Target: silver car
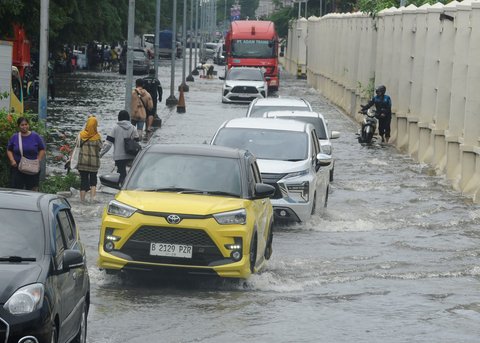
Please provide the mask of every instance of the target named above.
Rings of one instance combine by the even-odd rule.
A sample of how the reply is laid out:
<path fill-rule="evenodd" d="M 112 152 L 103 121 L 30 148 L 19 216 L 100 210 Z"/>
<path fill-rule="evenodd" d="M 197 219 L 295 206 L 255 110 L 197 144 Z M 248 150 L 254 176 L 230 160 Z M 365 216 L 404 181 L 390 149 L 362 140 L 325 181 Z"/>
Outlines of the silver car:
<path fill-rule="evenodd" d="M 276 191 L 271 200 L 276 218 L 291 221 L 306 222 L 319 206 L 326 207 L 328 198 L 329 184 L 328 167 L 331 163 L 331 156 L 322 153 L 314 125 L 293 120 L 258 118 L 237 118 L 226 122 L 218 129 L 210 144 L 246 149 L 256 155 L 263 182 L 274 186 Z"/>
<path fill-rule="evenodd" d="M 271 111 L 281 111 L 285 110 L 294 111 L 305 111 L 312 112 L 312 107 L 308 101 L 302 98 L 288 97 L 280 97 L 278 98 L 273 98 L 257 99 L 252 101 L 249 106 L 247 110 L 246 117 L 263 117 L 264 113 Z"/>
<path fill-rule="evenodd" d="M 327 122 L 322 114 L 317 112 L 297 111 L 273 111 L 264 113 L 264 117 L 269 118 L 287 119 L 298 120 L 304 122 L 314 124 L 321 146 L 323 152 L 331 156 L 333 152 L 333 147 L 331 141 L 332 139 L 336 139 L 340 137 L 340 132 L 336 131 L 329 131 L 328 127 Z M 334 160 L 332 156 L 332 162 L 329 167 L 330 173 L 330 182 L 332 182 L 334 178 Z"/>
<path fill-rule="evenodd" d="M 226 75 L 222 91 L 222 102 L 225 103 L 237 102 L 242 103 L 248 103 L 254 99 L 259 98 L 266 98 L 268 94 L 268 86 L 263 73 L 259 68 L 241 67 L 233 67 L 228 70 Z"/>

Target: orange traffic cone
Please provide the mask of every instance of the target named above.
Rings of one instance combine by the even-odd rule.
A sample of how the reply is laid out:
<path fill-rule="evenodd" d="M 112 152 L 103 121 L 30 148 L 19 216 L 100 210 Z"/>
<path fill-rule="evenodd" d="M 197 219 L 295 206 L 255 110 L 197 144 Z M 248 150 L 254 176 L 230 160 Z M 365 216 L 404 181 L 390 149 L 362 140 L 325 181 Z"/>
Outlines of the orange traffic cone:
<path fill-rule="evenodd" d="M 186 112 L 185 101 L 183 87 L 180 87 L 180 93 L 179 100 L 177 106 L 177 113 L 184 113 Z"/>

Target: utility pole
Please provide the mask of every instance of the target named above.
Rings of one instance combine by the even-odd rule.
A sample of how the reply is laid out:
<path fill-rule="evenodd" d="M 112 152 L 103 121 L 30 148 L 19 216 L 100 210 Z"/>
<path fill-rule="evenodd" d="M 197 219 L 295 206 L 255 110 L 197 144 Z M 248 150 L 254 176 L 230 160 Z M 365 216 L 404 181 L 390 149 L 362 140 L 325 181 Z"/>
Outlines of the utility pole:
<path fill-rule="evenodd" d="M 160 24 L 161 2 L 161 0 L 157 0 L 156 3 L 156 7 L 155 28 L 155 32 L 154 53 L 154 61 L 155 77 L 158 78 L 159 58 L 159 44 Z"/>
<path fill-rule="evenodd" d="M 404 7 L 406 3 L 406 0 L 400 0 L 400 7 Z"/>
<path fill-rule="evenodd" d="M 128 17 L 128 30 L 127 53 L 126 80 L 125 106 L 125 110 L 127 110 L 130 114 L 131 100 L 132 89 L 133 73 L 133 53 L 134 35 L 135 13 L 135 0 L 129 0 Z"/>
<path fill-rule="evenodd" d="M 319 9 L 319 16 L 320 18 L 323 14 L 323 0 L 320 0 Z"/>
<path fill-rule="evenodd" d="M 175 106 L 178 102 L 174 94 L 175 70 L 176 45 L 176 16 L 177 0 L 173 0 L 173 11 L 172 18 L 173 16 L 172 28 L 171 61 L 171 73 L 170 92 L 170 96 L 166 100 L 166 106 Z"/>
<path fill-rule="evenodd" d="M 186 80 L 190 82 L 191 82 L 195 81 L 192 75 L 192 56 L 193 34 L 194 30 L 193 25 L 193 17 L 194 5 L 193 0 L 191 0 L 190 13 L 190 36 L 189 53 L 190 51 L 189 58 L 189 75 L 188 75 Z"/>
<path fill-rule="evenodd" d="M 40 119 L 45 120 L 47 119 L 48 85 L 48 61 L 49 53 L 48 49 L 49 31 L 49 0 L 41 0 L 40 19 L 40 45 L 39 68 L 39 84 L 38 107 L 38 114 Z"/>
<path fill-rule="evenodd" d="M 195 47 L 194 64 L 194 68 L 192 72 L 192 75 L 199 75 L 199 73 L 197 69 L 197 65 L 198 45 L 198 13 L 199 7 L 198 5 L 200 0 L 195 0 L 195 34 L 194 32 L 195 38 Z"/>
<path fill-rule="evenodd" d="M 183 11 L 182 35 L 182 81 L 179 87 L 179 91 L 181 87 L 185 93 L 189 91 L 189 87 L 186 83 L 186 34 L 187 28 L 186 24 L 187 20 L 187 7 L 188 1 L 184 0 Z"/>

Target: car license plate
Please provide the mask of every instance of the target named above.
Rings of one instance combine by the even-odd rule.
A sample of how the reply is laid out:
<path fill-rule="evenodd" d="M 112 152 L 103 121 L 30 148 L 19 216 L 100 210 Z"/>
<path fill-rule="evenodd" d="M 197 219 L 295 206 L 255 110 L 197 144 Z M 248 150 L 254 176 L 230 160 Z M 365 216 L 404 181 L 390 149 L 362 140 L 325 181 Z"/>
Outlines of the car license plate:
<path fill-rule="evenodd" d="M 253 96 L 250 94 L 239 94 L 238 96 L 242 98 L 249 98 Z"/>
<path fill-rule="evenodd" d="M 170 244 L 166 243 L 150 243 L 150 255 L 159 256 L 175 257 L 186 258 L 191 258 L 192 256 L 193 246 L 189 245 Z"/>

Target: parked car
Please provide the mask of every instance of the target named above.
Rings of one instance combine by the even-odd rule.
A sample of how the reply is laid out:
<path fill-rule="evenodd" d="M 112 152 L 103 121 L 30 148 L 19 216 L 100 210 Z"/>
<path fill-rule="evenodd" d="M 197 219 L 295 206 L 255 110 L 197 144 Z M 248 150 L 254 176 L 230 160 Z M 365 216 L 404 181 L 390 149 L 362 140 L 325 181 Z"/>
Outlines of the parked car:
<path fill-rule="evenodd" d="M 336 131 L 329 131 L 327 124 L 327 122 L 322 114 L 317 112 L 297 111 L 275 111 L 271 112 L 266 112 L 263 117 L 270 118 L 287 119 L 298 120 L 304 122 L 313 124 L 316 130 L 320 143 L 323 152 L 331 156 L 332 156 L 332 162 L 329 167 L 330 175 L 330 182 L 332 182 L 334 178 L 334 165 L 335 161 L 332 155 L 333 151 L 331 140 L 336 139 L 340 137 L 340 132 Z"/>
<path fill-rule="evenodd" d="M 68 201 L 60 196 L 34 192 L 0 189 L 0 216 L 3 220 L 0 229 L 0 342 L 17 343 L 46 343 L 72 342 L 86 343 L 87 319 L 90 301 L 90 283 L 86 264 L 85 249 L 81 241 Z"/>
<path fill-rule="evenodd" d="M 233 67 L 228 70 L 226 75 L 222 91 L 222 102 L 225 103 L 237 102 L 242 103 L 248 103 L 254 99 L 259 98 L 266 98 L 268 95 L 268 86 L 263 73 L 259 68 L 241 67 Z"/>
<path fill-rule="evenodd" d="M 219 44 L 220 43 L 208 42 L 206 43 L 204 43 L 204 54 L 203 58 L 204 62 L 208 61 L 210 59 L 214 59 L 217 48 Z"/>
<path fill-rule="evenodd" d="M 254 99 L 250 104 L 248 108 L 246 113 L 246 117 L 263 117 L 264 113 L 271 111 L 281 111 L 285 110 L 296 111 L 312 111 L 312 107 L 308 101 L 302 98 L 289 97 L 279 98 L 264 98 Z"/>
<path fill-rule="evenodd" d="M 149 58 L 147 53 L 142 49 L 133 49 L 133 74 L 147 74 L 151 68 L 151 62 Z M 127 57 L 126 53 L 128 52 L 124 48 L 120 56 L 119 65 L 119 74 L 126 74 Z"/>
<path fill-rule="evenodd" d="M 236 147 L 250 151 L 257 157 L 263 181 L 275 187 L 276 191 L 271 200 L 276 217 L 290 221 L 305 222 L 316 210 L 318 205 L 327 206 L 329 187 L 329 180 L 328 167 L 331 163 L 331 156 L 322 153 L 317 134 L 313 125 L 294 120 L 259 118 L 237 118 L 226 122 L 218 129 L 210 144 L 231 147 Z"/>
<path fill-rule="evenodd" d="M 184 145 L 152 144 L 143 149 L 137 157 L 120 191 L 105 209 L 102 220 L 99 249 L 99 267 L 110 273 L 132 270 L 156 271 L 172 271 L 235 278 L 247 278 L 253 273 L 259 271 L 272 254 L 273 224 L 273 211 L 269 198 L 276 190 L 269 185 L 263 184 L 255 157 L 250 153 L 242 150 L 204 145 Z M 99 177 L 105 186 L 118 188 L 118 174 Z"/>

